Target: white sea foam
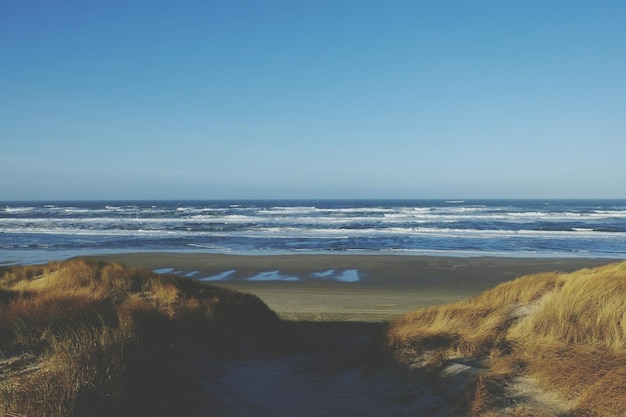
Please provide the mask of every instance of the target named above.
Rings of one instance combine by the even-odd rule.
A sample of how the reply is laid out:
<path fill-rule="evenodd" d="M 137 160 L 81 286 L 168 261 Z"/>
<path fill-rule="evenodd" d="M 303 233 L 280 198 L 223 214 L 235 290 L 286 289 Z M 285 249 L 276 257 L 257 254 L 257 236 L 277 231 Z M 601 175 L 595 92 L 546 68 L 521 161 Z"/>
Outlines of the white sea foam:
<path fill-rule="evenodd" d="M 420 228 L 358 229 L 294 229 L 286 230 L 278 228 L 264 228 L 252 231 L 214 232 L 188 232 L 187 236 L 208 236 L 262 238 L 270 236 L 275 239 L 285 239 L 294 238 L 309 239 L 330 238 L 337 239 L 353 237 L 374 237 L 395 236 L 434 237 L 438 236 L 450 238 L 459 237 L 472 237 L 483 238 L 496 237 L 500 238 L 521 236 L 550 238 L 551 237 L 575 237 L 580 233 L 585 233 L 587 237 L 596 237 L 600 238 L 607 237 L 608 232 L 591 230 L 561 230 L 491 230 L 469 229 L 437 228 Z M 610 232 L 611 238 L 626 237 L 626 232 Z"/>
<path fill-rule="evenodd" d="M 596 216 L 602 218 L 626 218 L 626 210 L 616 210 L 612 211 L 606 210 L 596 210 L 592 213 L 589 213 L 593 216 Z"/>
<path fill-rule="evenodd" d="M 67 208 L 63 209 L 63 212 L 67 214 L 82 214 L 93 213 L 93 210 L 88 209 L 84 208 L 79 208 L 69 207 L 71 208 Z"/>
<path fill-rule="evenodd" d="M 302 239 L 321 238 L 404 236 L 480 237 L 514 237 L 522 235 L 541 237 L 559 237 L 574 236 L 583 233 L 588 237 L 606 237 L 610 234 L 611 238 L 626 237 L 626 232 L 598 230 L 592 227 L 573 227 L 569 230 L 531 229 L 508 230 L 504 229 L 458 229 L 451 227 L 425 227 L 421 226 L 387 227 L 378 226 L 366 228 L 322 228 L 311 225 L 295 226 L 256 227 L 252 229 L 246 229 L 226 231 L 220 230 L 195 230 L 191 228 L 172 230 L 160 226 L 160 222 L 154 219 L 150 221 L 132 220 L 121 222 L 105 221 L 101 219 L 88 219 L 83 223 L 54 219 L 4 219 L 0 231 L 5 233 L 28 234 L 48 234 L 86 236 L 120 236 L 185 237 L 232 237 L 265 238 L 269 236 L 276 239 L 297 237 Z M 212 248 L 211 244 L 197 247 Z M 187 243 L 189 247 L 195 243 Z"/>
<path fill-rule="evenodd" d="M 317 213 L 321 210 L 313 206 L 309 207 L 300 207 L 296 206 L 294 207 L 288 206 L 284 207 L 278 206 L 274 207 L 260 210 L 259 213 L 261 215 L 285 215 L 304 214 L 308 214 Z"/>
<path fill-rule="evenodd" d="M 626 204 L 622 202 L 582 202 L 541 204 L 537 202 L 466 202 L 461 203 L 425 202 L 374 205 L 354 202 L 310 202 L 294 205 L 280 203 L 273 205 L 264 203 L 228 204 L 223 202 L 143 203 L 110 202 L 106 203 L 31 204 L 9 203 L 0 209 L 0 248 L 40 248 L 49 247 L 74 253 L 79 251 L 162 250 L 199 250 L 226 252 L 273 251 L 284 253 L 299 251 L 311 252 L 340 251 L 386 251 L 449 248 L 469 252 L 475 249 L 481 253 L 501 250 L 507 254 L 517 251 L 560 251 L 564 253 L 588 250 L 593 256 L 609 253 L 623 254 L 626 243 Z"/>
<path fill-rule="evenodd" d="M 1 210 L 7 213 L 21 213 L 19 214 L 25 213 L 32 212 L 36 209 L 33 207 L 8 207 L 8 206 Z"/>

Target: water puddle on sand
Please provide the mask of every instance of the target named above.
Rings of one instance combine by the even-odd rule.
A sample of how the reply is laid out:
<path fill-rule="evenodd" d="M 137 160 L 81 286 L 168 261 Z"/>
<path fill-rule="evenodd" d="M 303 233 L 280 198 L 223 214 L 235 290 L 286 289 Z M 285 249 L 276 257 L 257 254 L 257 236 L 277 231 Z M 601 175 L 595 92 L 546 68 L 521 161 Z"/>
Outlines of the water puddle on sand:
<path fill-rule="evenodd" d="M 276 271 L 262 272 L 246 279 L 249 281 L 299 281 L 300 279 L 299 277 L 286 275 L 281 274 L 279 270 L 274 270 Z"/>
<path fill-rule="evenodd" d="M 152 271 L 158 274 L 168 274 L 173 272 L 174 270 L 174 268 L 161 268 L 159 269 L 155 269 Z"/>
<path fill-rule="evenodd" d="M 357 269 L 341 270 L 330 269 L 325 271 L 316 272 L 308 274 L 310 278 L 349 283 L 359 282 L 361 279 L 361 275 Z M 238 270 L 229 270 L 210 276 L 197 278 L 199 271 L 182 271 L 171 268 L 159 268 L 152 271 L 159 274 L 169 274 L 182 275 L 202 282 L 221 281 L 230 279 Z M 296 282 L 302 280 L 299 276 L 284 274 L 279 270 L 261 272 L 244 279 L 253 282 L 275 281 Z"/>
<path fill-rule="evenodd" d="M 350 270 L 346 270 L 336 277 L 336 280 L 343 282 L 357 282 L 361 279 L 360 278 L 358 270 L 354 269 Z"/>
<path fill-rule="evenodd" d="M 311 274 L 313 276 L 317 278 L 327 278 L 331 277 L 335 274 L 335 270 L 331 269 L 323 272 L 318 272 Z"/>
<path fill-rule="evenodd" d="M 312 273 L 311 276 L 315 278 L 319 278 L 333 280 L 341 282 L 359 282 L 361 278 L 359 271 L 356 269 L 345 270 L 337 271 L 332 269 L 321 272 Z"/>
<path fill-rule="evenodd" d="M 229 277 L 237 271 L 235 270 L 228 270 L 219 274 L 207 277 L 205 277 L 197 279 L 199 281 L 219 281 L 227 279 Z"/>

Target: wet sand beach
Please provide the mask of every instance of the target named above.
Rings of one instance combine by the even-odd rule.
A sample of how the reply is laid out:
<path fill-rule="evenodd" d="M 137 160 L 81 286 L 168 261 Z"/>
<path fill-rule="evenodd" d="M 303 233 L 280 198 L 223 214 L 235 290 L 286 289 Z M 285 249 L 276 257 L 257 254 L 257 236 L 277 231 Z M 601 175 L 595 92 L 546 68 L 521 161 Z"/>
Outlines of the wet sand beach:
<path fill-rule="evenodd" d="M 98 256 L 90 258 L 122 263 L 128 266 L 147 268 L 164 273 L 174 273 L 214 285 L 236 289 L 255 294 L 284 319 L 327 321 L 341 320 L 362 321 L 386 321 L 400 314 L 426 306 L 451 302 L 477 295 L 498 284 L 526 274 L 549 271 L 569 271 L 611 263 L 612 259 L 562 258 L 555 259 L 533 258 L 398 256 L 374 255 L 236 255 L 164 253 L 136 253 Z"/>

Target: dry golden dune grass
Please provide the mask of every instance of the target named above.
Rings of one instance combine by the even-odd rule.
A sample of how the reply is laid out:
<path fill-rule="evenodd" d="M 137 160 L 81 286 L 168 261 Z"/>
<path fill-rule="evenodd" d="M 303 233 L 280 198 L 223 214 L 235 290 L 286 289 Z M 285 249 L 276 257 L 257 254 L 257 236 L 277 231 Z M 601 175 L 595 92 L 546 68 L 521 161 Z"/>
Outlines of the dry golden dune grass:
<path fill-rule="evenodd" d="M 399 317 L 390 324 L 387 335 L 388 345 L 398 361 L 410 367 L 431 369 L 443 366 L 451 361 L 471 358 L 482 361 L 486 370 L 478 373 L 468 389 L 465 407 L 469 416 L 626 416 L 626 261 L 601 267 L 569 273 L 545 273 L 526 276 L 501 285 L 473 299 L 449 305 L 427 308 Z"/>
<path fill-rule="evenodd" d="M 0 416 L 38 416 L 171 415 L 170 407 L 189 388 L 182 381 L 189 380 L 182 355 L 189 355 L 189 346 L 201 347 L 201 351 L 218 355 L 245 349 L 250 343 L 260 350 L 278 348 L 276 335 L 282 331 L 280 320 L 257 298 L 249 295 L 197 284 L 187 279 L 158 275 L 146 270 L 127 268 L 118 264 L 92 263 L 80 260 L 38 266 L 18 267 L 4 273 L 0 280 Z"/>

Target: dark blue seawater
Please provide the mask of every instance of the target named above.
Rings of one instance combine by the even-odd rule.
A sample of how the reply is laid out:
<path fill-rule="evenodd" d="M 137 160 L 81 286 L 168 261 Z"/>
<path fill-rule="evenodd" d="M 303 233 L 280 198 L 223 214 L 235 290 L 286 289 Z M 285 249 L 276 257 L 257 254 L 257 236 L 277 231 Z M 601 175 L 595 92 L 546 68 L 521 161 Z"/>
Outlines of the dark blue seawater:
<path fill-rule="evenodd" d="M 344 253 L 463 256 L 582 257 L 626 258 L 626 200 L 421 200 L 269 201 L 190 201 L 0 202 L 0 264 L 44 262 L 78 255 L 146 251 L 168 251 L 246 254 Z"/>

